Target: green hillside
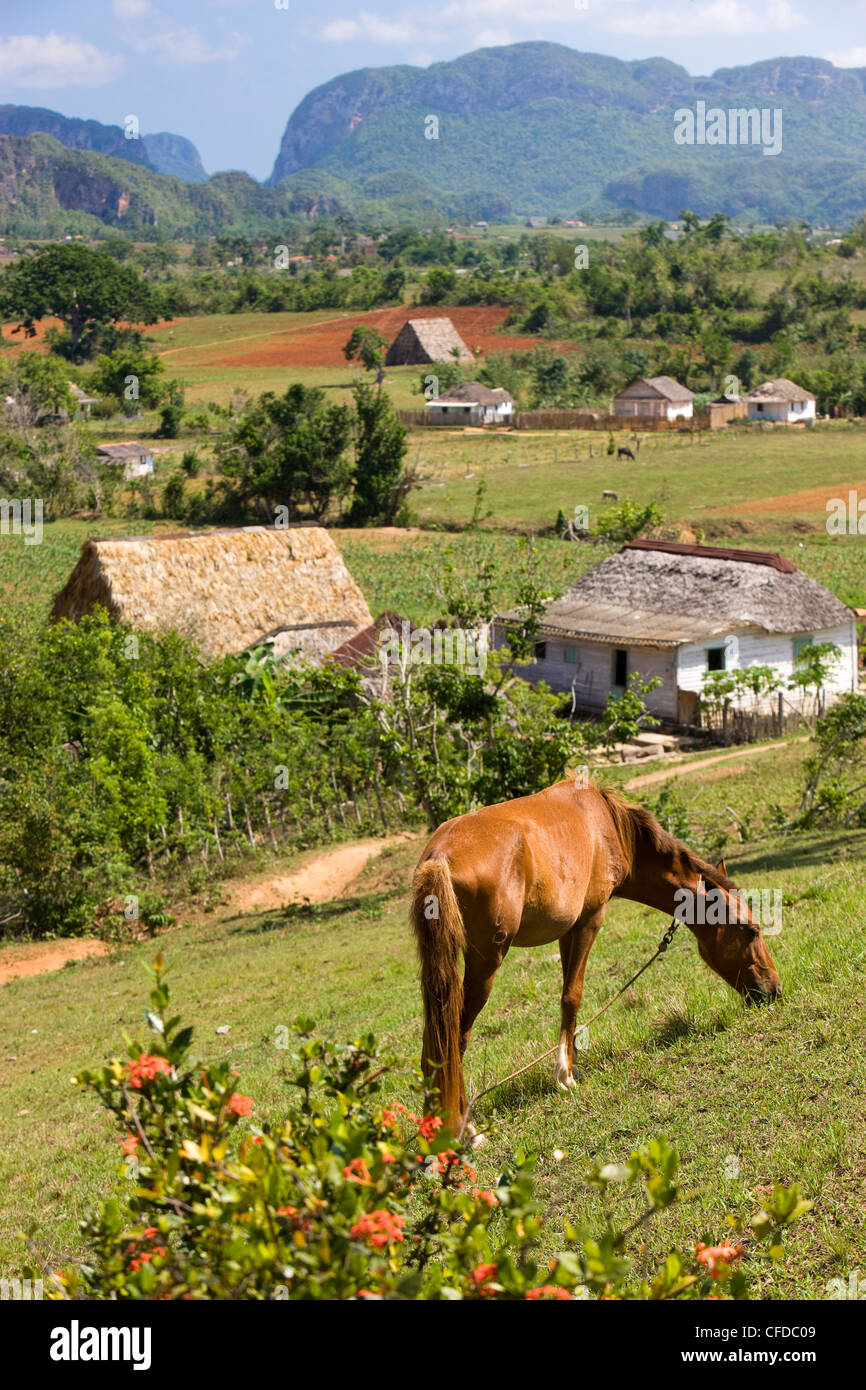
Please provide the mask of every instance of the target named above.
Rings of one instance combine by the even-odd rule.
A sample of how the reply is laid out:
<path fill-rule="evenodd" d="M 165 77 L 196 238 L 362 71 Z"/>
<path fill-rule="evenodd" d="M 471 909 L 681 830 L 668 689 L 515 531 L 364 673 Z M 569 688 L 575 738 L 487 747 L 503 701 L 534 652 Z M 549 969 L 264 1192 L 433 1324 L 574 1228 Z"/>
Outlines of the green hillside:
<path fill-rule="evenodd" d="M 316 170 L 346 180 L 361 198 L 379 197 L 381 175 L 424 182 L 434 200 L 439 189 L 449 199 L 490 188 L 519 214 L 633 209 L 657 216 L 676 217 L 685 204 L 704 215 L 718 209 L 767 221 L 788 216 L 844 222 L 862 210 L 865 194 L 862 150 L 866 141 L 866 71 L 838 68 L 819 58 L 787 58 L 693 78 L 682 68 L 663 59 L 626 63 L 606 56 L 579 53 L 560 45 L 537 42 L 479 51 L 424 69 L 404 66 L 361 70 L 336 78 L 311 92 L 290 117 L 271 178 L 273 184 Z M 757 107 L 782 110 L 782 152 L 768 159 L 758 146 L 678 146 L 673 140 L 675 110 L 701 101 L 724 109 Z M 431 115 L 439 120 L 437 138 L 426 137 Z"/>

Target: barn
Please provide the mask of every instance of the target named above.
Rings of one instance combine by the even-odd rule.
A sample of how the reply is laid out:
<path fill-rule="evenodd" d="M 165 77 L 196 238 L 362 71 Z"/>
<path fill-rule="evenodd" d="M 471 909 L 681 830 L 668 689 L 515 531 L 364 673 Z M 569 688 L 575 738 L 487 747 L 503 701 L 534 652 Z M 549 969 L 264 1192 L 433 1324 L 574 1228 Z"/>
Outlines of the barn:
<path fill-rule="evenodd" d="M 277 657 L 295 653 L 319 660 L 372 623 L 370 610 L 329 534 L 322 527 L 274 528 L 250 526 L 204 532 L 87 540 L 66 585 L 53 601 L 52 618 L 77 620 L 100 604 L 112 617 L 149 632 L 176 631 L 190 638 L 207 660 L 241 651 L 269 639 Z"/>
<path fill-rule="evenodd" d="M 614 398 L 614 414 L 627 418 L 687 419 L 692 417 L 694 395 L 689 389 L 667 376 L 639 379 L 628 386 Z"/>
<path fill-rule="evenodd" d="M 406 321 L 389 347 L 385 360 L 385 366 L 424 364 L 438 362 L 473 361 L 472 355 L 458 334 L 449 317 L 426 319 L 411 319 Z"/>
<path fill-rule="evenodd" d="M 609 694 L 621 692 L 635 671 L 645 680 L 657 676 L 662 683 L 645 698 L 651 712 L 666 721 L 692 723 L 706 672 L 761 665 L 774 667 L 784 678 L 790 676 L 802 645 L 832 641 L 843 654 L 826 689 L 827 698 L 857 688 L 856 614 L 828 591 L 779 554 L 638 539 L 586 573 L 546 609 L 537 635 L 534 663 L 517 670 L 524 678 L 573 695 L 575 707 L 589 711 L 603 709 Z M 499 615 L 493 625 L 492 646 L 505 645 L 509 623 L 519 616 L 515 610 Z"/>

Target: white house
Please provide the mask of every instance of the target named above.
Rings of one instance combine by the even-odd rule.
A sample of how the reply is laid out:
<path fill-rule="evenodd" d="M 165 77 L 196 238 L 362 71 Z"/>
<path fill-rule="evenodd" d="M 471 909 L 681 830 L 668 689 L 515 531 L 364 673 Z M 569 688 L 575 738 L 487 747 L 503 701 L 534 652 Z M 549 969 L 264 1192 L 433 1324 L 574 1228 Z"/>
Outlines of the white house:
<path fill-rule="evenodd" d="M 478 425 L 493 423 L 510 423 L 514 409 L 513 399 L 508 392 L 501 388 L 491 389 L 477 382 L 459 383 L 426 404 L 431 424 L 455 424 Z"/>
<path fill-rule="evenodd" d="M 779 554 L 647 540 L 632 542 L 588 572 L 547 608 L 537 633 L 535 661 L 518 672 L 532 683 L 543 681 L 554 690 L 571 693 L 576 709 L 602 710 L 611 691 L 618 694 L 636 671 L 644 681 L 657 676 L 662 683 L 645 697 L 650 712 L 667 721 L 693 724 L 706 672 L 760 665 L 773 667 L 785 680 L 793 673 L 796 656 L 804 644 L 833 642 L 842 654 L 824 690 L 827 703 L 840 694 L 857 689 L 856 613 Z M 508 627 L 519 615 L 514 611 L 499 614 L 493 625 L 492 646 L 505 645 Z M 797 695 L 786 691 L 788 704 L 797 706 Z"/>
<path fill-rule="evenodd" d="M 689 389 L 667 376 L 640 379 L 632 383 L 614 398 L 614 415 L 630 418 L 645 418 L 688 419 L 692 417 L 694 395 Z"/>
<path fill-rule="evenodd" d="M 814 421 L 816 414 L 816 399 L 814 395 L 788 379 L 781 378 L 765 381 L 745 395 L 749 420 L 765 420 L 787 423 Z"/>
<path fill-rule="evenodd" d="M 127 480 L 154 472 L 154 453 L 149 447 L 136 443 L 127 443 L 123 444 L 102 444 L 97 446 L 97 454 L 100 462 L 114 466 L 123 466 L 123 477 Z"/>

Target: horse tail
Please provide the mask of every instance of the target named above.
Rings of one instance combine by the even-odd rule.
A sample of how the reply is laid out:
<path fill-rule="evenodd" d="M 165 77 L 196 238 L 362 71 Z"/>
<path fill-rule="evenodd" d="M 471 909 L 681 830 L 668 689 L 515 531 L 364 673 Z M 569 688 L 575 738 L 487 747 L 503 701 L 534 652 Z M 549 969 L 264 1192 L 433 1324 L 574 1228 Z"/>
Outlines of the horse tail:
<path fill-rule="evenodd" d="M 436 1074 L 442 1111 L 448 1125 L 457 1132 L 461 1124 L 464 1105 L 462 1061 L 460 1047 L 460 1023 L 463 998 L 463 989 L 458 955 L 466 949 L 465 930 L 461 910 L 454 890 L 450 866 L 446 858 L 433 858 L 419 865 L 413 878 L 411 919 L 419 954 L 424 1017 L 422 1064 L 426 1076 Z"/>

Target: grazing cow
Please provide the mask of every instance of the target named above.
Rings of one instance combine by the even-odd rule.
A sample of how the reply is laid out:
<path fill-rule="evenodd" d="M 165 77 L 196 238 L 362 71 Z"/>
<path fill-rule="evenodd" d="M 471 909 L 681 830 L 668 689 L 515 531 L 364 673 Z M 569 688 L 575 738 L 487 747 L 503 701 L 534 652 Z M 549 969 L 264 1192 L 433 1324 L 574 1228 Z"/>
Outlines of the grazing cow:
<path fill-rule="evenodd" d="M 618 495 L 616 492 L 608 490 L 604 490 L 602 494 L 602 500 L 609 500 L 618 501 Z"/>
<path fill-rule="evenodd" d="M 618 447 L 617 454 L 619 458 L 627 457 L 633 461 L 635 460 L 635 456 L 631 449 L 626 446 Z"/>

